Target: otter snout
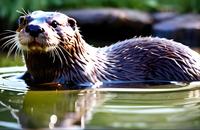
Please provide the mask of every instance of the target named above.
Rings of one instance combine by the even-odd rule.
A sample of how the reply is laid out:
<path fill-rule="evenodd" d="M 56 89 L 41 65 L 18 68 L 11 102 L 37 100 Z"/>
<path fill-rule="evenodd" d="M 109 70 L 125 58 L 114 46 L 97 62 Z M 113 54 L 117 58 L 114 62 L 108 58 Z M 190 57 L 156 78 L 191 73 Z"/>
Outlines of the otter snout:
<path fill-rule="evenodd" d="M 27 25 L 25 29 L 25 31 L 31 35 L 31 36 L 36 37 L 41 33 L 43 33 L 45 31 L 44 28 L 43 28 L 38 25 Z"/>

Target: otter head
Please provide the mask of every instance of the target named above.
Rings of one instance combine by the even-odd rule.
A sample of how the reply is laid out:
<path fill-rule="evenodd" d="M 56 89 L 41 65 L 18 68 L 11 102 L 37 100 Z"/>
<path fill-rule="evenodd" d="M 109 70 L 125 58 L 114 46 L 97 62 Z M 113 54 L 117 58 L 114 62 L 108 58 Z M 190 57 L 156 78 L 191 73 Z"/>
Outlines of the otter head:
<path fill-rule="evenodd" d="M 61 13 L 55 12 L 51 12 L 35 11 L 31 13 L 24 16 L 20 16 L 18 22 L 19 20 L 19 28 L 17 29 L 18 35 L 19 47 L 24 51 L 36 52 L 38 51 L 43 52 L 47 52 L 57 48 L 59 46 L 63 46 L 63 44 L 69 44 L 74 41 L 73 40 L 73 39 L 78 31 L 75 20 Z"/>

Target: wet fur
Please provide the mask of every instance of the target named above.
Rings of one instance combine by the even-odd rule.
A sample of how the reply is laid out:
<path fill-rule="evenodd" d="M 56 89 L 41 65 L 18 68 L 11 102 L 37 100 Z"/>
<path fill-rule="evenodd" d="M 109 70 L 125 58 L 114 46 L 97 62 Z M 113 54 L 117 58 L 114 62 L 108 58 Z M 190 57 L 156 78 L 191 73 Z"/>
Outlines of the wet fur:
<path fill-rule="evenodd" d="M 179 43 L 169 40 L 157 38 L 145 37 L 147 38 L 136 38 L 116 43 L 108 47 L 100 48 L 95 48 L 89 45 L 82 40 L 73 45 L 73 49 L 67 50 L 70 52 L 70 56 L 64 49 L 63 52 L 65 56 L 66 54 L 66 58 L 62 57 L 63 63 L 63 67 L 61 67 L 60 61 L 52 62 L 51 58 L 48 53 L 28 54 L 28 58 L 25 58 L 26 64 L 30 73 L 34 75 L 36 81 L 41 83 L 46 82 L 50 82 L 73 83 L 82 83 L 89 82 L 94 83 L 100 81 L 114 81 L 118 80 L 127 81 L 137 81 L 152 80 L 175 81 L 195 81 L 200 80 L 200 57 L 197 53 L 185 46 Z M 91 68 L 87 68 L 87 64 L 91 64 Z"/>
<path fill-rule="evenodd" d="M 152 80 L 175 81 L 195 81 L 200 80 L 200 55 L 192 50 L 186 46 L 176 42 L 162 38 L 151 38 L 153 37 L 135 38 L 131 39 L 120 42 L 107 47 L 99 48 L 92 47 L 83 40 L 78 30 L 77 26 L 74 27 L 75 35 L 72 37 L 66 34 L 68 30 L 63 30 L 58 32 L 60 39 L 60 43 L 59 47 L 56 51 L 52 53 L 52 51 L 46 52 L 38 51 L 40 52 L 23 51 L 24 59 L 28 70 L 26 74 L 25 79 L 29 81 L 36 84 L 53 82 L 57 83 L 66 84 L 74 83 L 72 84 L 93 83 L 107 81 L 139 81 Z"/>

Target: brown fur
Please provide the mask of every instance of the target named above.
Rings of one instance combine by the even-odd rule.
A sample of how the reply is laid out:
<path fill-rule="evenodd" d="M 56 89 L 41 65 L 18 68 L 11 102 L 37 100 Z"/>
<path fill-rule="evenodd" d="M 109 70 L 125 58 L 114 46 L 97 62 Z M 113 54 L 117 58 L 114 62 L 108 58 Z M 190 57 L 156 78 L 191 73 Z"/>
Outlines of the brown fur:
<path fill-rule="evenodd" d="M 39 83 L 54 82 L 64 84 L 72 83 L 76 84 L 87 83 L 95 83 L 99 81 L 144 81 L 148 80 L 177 81 L 195 81 L 200 80 L 200 55 L 187 47 L 187 46 L 181 44 L 170 40 L 165 39 L 148 37 L 142 38 L 135 38 L 116 43 L 108 47 L 100 48 L 96 48 L 89 45 L 83 40 L 75 24 L 74 29 L 75 34 L 73 36 L 69 35 L 67 30 L 61 28 L 56 30 L 58 35 L 61 40 L 59 44 L 60 48 L 58 51 L 59 55 L 55 55 L 55 60 L 52 60 L 51 51 L 47 52 L 39 51 L 24 51 L 24 57 L 30 78 L 32 83 Z"/>

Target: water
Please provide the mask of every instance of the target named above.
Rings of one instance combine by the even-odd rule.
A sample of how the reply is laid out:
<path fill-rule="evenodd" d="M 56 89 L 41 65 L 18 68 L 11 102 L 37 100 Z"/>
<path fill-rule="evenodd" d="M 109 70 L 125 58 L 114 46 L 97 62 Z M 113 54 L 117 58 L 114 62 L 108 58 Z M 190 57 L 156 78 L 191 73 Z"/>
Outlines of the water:
<path fill-rule="evenodd" d="M 178 83 L 174 82 L 170 84 L 160 85 L 153 85 L 133 83 L 132 82 L 126 83 L 121 82 L 112 84 L 106 83 L 99 89 L 71 90 L 53 91 L 37 91 L 29 90 L 25 83 L 21 80 L 16 78 L 25 72 L 25 67 L 12 67 L 8 68 L 0 68 L 0 129 L 45 128 L 52 128 L 63 129 L 67 128 L 72 129 L 119 129 L 200 129 L 200 82 L 184 83 Z"/>

